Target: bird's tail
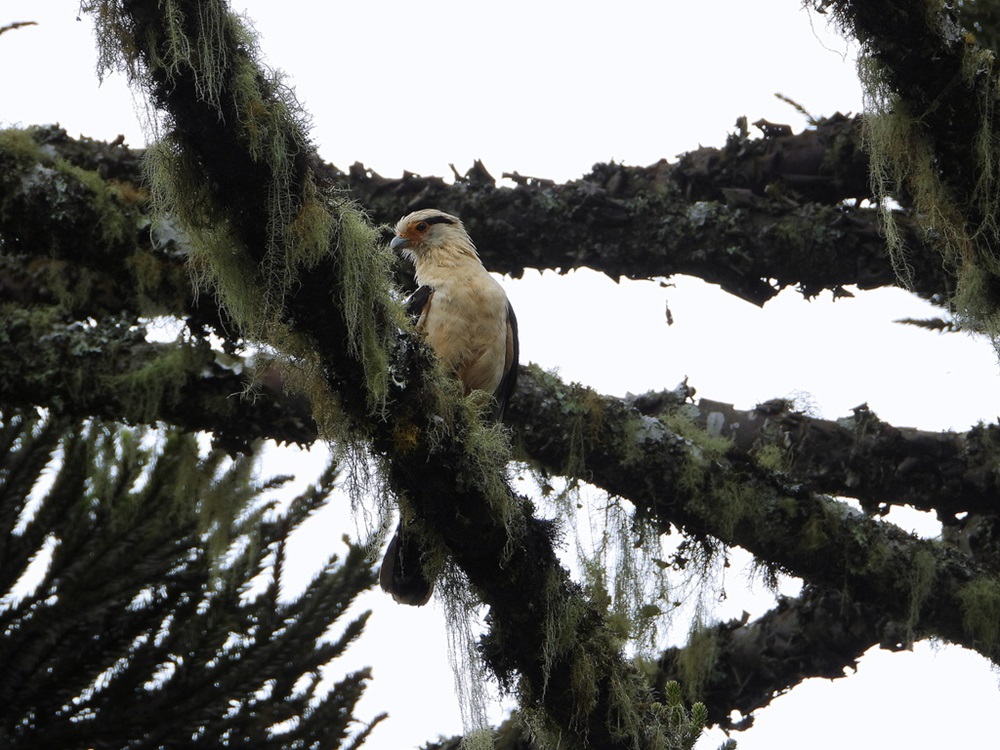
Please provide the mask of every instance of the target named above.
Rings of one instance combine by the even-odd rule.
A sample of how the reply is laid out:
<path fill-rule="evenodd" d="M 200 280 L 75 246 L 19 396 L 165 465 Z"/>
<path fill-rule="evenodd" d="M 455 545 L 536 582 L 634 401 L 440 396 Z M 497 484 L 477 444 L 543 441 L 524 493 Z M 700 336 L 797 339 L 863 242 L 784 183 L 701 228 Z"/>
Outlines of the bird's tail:
<path fill-rule="evenodd" d="M 433 591 L 433 584 L 424 574 L 421 562 L 421 552 L 419 541 L 412 535 L 406 533 L 401 520 L 387 549 L 380 569 L 379 578 L 381 588 L 391 595 L 396 602 L 413 606 L 422 606 L 428 602 Z"/>

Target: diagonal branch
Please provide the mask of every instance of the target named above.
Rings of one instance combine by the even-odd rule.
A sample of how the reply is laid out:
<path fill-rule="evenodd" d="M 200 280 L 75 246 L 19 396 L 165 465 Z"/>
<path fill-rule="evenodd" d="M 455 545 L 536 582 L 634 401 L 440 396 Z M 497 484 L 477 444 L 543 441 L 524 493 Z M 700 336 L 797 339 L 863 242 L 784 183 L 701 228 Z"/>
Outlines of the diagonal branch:
<path fill-rule="evenodd" d="M 191 431 L 211 431 L 217 445 L 231 452 L 248 450 L 259 438 L 306 445 L 317 439 L 317 429 L 306 398 L 286 392 L 280 371 L 262 356 L 251 362 L 210 349 L 204 342 L 163 344 L 146 342 L 144 329 L 126 318 L 106 317 L 91 325 L 61 321 L 58 313 L 49 308 L 8 312 L 0 338 L 0 390 L 3 408 L 43 406 L 57 413 L 81 417 L 104 417 L 131 424 L 167 422 Z"/>
<path fill-rule="evenodd" d="M 695 634 L 693 648 L 710 655 L 697 693 L 709 709 L 709 722 L 727 729 L 746 730 L 753 722 L 753 713 L 807 678 L 837 679 L 846 675 L 846 670 L 856 668 L 858 659 L 876 644 L 896 651 L 908 640 L 903 624 L 893 620 L 874 606 L 854 603 L 840 592 L 807 585 L 798 598 L 782 598 L 774 609 L 753 621 L 736 620 L 711 626 Z M 685 649 L 670 648 L 659 657 L 654 683 L 659 688 L 670 680 L 681 679 L 689 673 Z M 729 716 L 735 709 L 743 718 L 735 721 Z"/>
<path fill-rule="evenodd" d="M 123 61 L 142 81 L 160 108 L 170 113 L 170 128 L 160 181 L 172 181 L 166 195 L 200 227 L 212 246 L 206 259 L 237 319 L 255 334 L 313 364 L 310 396 L 327 397 L 324 424 L 349 440 L 366 440 L 382 460 L 390 486 L 462 570 L 490 610 L 490 632 L 485 649 L 498 678 L 509 684 L 516 673 L 524 704 L 544 714 L 550 727 L 569 742 L 610 748 L 650 746 L 660 729 L 655 707 L 641 701 L 645 693 L 598 608 L 586 599 L 557 562 L 548 525 L 532 517 L 530 504 L 512 496 L 506 482 L 506 451 L 493 430 L 444 386 L 425 347 L 406 340 L 392 349 L 400 314 L 376 265 L 381 254 L 354 208 L 334 194 L 279 85 L 257 68 L 247 34 L 220 2 L 138 0 L 101 3 L 105 54 L 134 49 L 139 58 Z M 226 228 L 227 242 L 220 241 L 219 227 Z"/>

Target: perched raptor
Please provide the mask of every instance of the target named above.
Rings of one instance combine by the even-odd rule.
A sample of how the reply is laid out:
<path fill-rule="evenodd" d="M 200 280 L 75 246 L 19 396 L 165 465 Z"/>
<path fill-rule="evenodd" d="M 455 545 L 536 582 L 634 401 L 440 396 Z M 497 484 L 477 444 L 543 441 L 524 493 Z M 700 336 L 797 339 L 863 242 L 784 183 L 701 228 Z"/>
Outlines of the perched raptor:
<path fill-rule="evenodd" d="M 463 383 L 466 394 L 481 390 L 492 397 L 491 417 L 499 421 L 515 385 L 519 353 L 516 317 L 502 287 L 483 267 L 471 238 L 458 218 L 435 209 L 424 209 L 405 216 L 398 223 L 390 246 L 414 261 L 418 288 L 409 299 L 408 308 L 417 321 L 415 326 L 445 366 Z M 380 571 L 380 585 L 398 602 L 417 606 L 425 604 L 431 595 L 434 584 L 423 575 L 418 541 L 406 533 L 402 521 L 387 549 Z"/>

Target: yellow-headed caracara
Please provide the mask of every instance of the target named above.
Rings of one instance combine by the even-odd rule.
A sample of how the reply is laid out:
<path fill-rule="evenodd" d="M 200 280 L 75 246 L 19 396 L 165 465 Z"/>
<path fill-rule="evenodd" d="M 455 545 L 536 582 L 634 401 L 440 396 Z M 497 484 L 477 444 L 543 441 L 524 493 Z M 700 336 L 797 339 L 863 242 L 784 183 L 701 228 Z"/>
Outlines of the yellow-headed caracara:
<path fill-rule="evenodd" d="M 435 209 L 424 209 L 405 216 L 398 223 L 390 246 L 414 261 L 418 288 L 408 300 L 408 311 L 417 319 L 416 327 L 445 366 L 463 383 L 466 394 L 479 390 L 493 397 L 493 419 L 501 419 L 508 400 L 515 386 L 519 354 L 516 317 L 502 287 L 483 267 L 471 238 L 458 218 Z M 387 549 L 380 571 L 380 584 L 397 602 L 419 606 L 425 604 L 431 596 L 434 584 L 423 575 L 419 542 L 406 534 L 401 521 Z"/>

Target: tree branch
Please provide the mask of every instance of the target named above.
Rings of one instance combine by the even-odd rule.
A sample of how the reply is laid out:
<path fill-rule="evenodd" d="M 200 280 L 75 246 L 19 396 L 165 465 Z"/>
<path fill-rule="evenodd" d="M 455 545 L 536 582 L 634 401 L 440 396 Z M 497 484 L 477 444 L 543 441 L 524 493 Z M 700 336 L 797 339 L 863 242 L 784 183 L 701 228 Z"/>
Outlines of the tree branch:
<path fill-rule="evenodd" d="M 438 177 L 423 177 L 408 173 L 399 179 L 384 178 L 356 164 L 349 171 L 348 186 L 378 221 L 392 221 L 402 211 L 435 205 L 463 217 L 489 269 L 517 277 L 527 268 L 549 268 L 564 272 L 585 266 L 616 278 L 648 279 L 681 273 L 699 277 L 745 300 L 762 305 L 787 286 L 798 287 L 808 296 L 850 284 L 866 289 L 899 283 L 887 254 L 876 210 L 840 203 L 850 197 L 867 197 L 870 192 L 860 147 L 860 121 L 835 117 L 804 133 L 751 140 L 744 134 L 731 135 L 723 149 L 703 148 L 685 155 L 675 165 L 662 161 L 646 168 L 601 163 L 583 178 L 563 184 L 517 176 L 517 188 L 499 187 L 480 162 L 451 186 Z M 907 214 L 901 213 L 897 220 L 910 253 L 914 291 L 926 297 L 947 296 L 951 281 Z"/>
<path fill-rule="evenodd" d="M 257 68 L 247 36 L 222 3 L 179 0 L 170 4 L 140 0 L 127 3 L 106 3 L 102 15 L 105 51 L 136 50 L 139 60 L 124 61 L 140 74 L 158 106 L 171 114 L 171 163 L 159 177 L 199 191 L 196 203 L 181 191 L 174 198 L 195 219 L 212 228 L 216 255 L 210 257 L 227 298 L 243 306 L 237 319 L 255 324 L 260 334 L 283 331 L 274 344 L 292 346 L 296 356 L 319 358 L 314 367 L 335 404 L 341 434 L 357 441 L 363 435 L 383 462 L 389 482 L 431 536 L 444 546 L 490 610 L 490 632 L 483 649 L 498 678 L 509 685 L 516 673 L 523 703 L 546 716 L 549 725 L 568 742 L 611 748 L 648 746 L 660 727 L 654 707 L 640 698 L 646 694 L 603 620 L 603 613 L 584 597 L 557 562 L 548 525 L 532 517 L 530 504 L 512 496 L 505 480 L 506 459 L 495 432 L 484 426 L 472 410 L 448 393 L 426 348 L 409 339 L 387 352 L 400 315 L 370 264 L 380 258 L 354 209 L 335 197 L 278 84 Z M 254 292 L 272 319 L 253 319 Z M 215 228 L 224 226 L 232 239 L 222 247 Z M 369 294 L 352 307 L 347 302 L 366 290 Z M 329 246 L 317 253 L 318 231 Z M 187 40 L 181 51 L 171 45 L 178 37 Z M 387 380 L 388 365 L 394 366 L 394 379 Z"/>
<path fill-rule="evenodd" d="M 81 417 L 105 417 L 132 424 L 167 422 L 192 431 L 211 431 L 216 444 L 230 452 L 245 451 L 260 438 L 304 444 L 316 441 L 317 431 L 307 399 L 287 392 L 277 366 L 261 357 L 254 363 L 213 350 L 204 342 L 162 344 L 146 342 L 144 328 L 129 319 L 105 317 L 92 324 L 60 321 L 57 311 L 41 309 L 8 312 L 0 338 L 0 389 L 3 407 L 45 407 L 57 413 Z"/>
<path fill-rule="evenodd" d="M 672 165 L 665 162 L 642 168 L 612 164 L 596 165 L 591 174 L 560 186 L 544 180 L 522 179 L 516 188 L 498 187 L 480 163 L 452 186 L 437 178 L 406 174 L 400 179 L 387 179 L 355 165 L 347 175 L 330 165 L 313 164 L 330 185 L 347 186 L 377 221 L 393 222 L 409 208 L 436 205 L 464 217 L 488 268 L 519 277 L 527 268 L 569 270 L 586 266 L 615 278 L 657 278 L 679 273 L 697 276 L 755 304 L 763 304 L 784 287 L 795 286 L 807 296 L 853 284 L 865 289 L 899 283 L 886 253 L 875 210 L 839 203 L 848 197 L 867 195 L 867 182 L 858 177 L 865 164 L 860 151 L 859 121 L 836 117 L 802 133 L 751 140 L 745 134 L 730 136 L 724 148 L 693 151 Z M 60 131 L 37 129 L 31 135 L 71 164 L 117 180 L 140 181 L 138 153 L 88 141 L 73 141 Z M 936 253 L 927 249 L 911 218 L 905 212 L 896 217 L 910 252 L 915 291 L 925 297 L 943 299 L 951 293 L 951 282 Z M 43 223 L 33 225 L 33 231 L 63 231 Z M 47 204 L 29 209 L 28 217 L 45 213 Z M 21 181 L 11 181 L 8 190 L 20 189 Z"/>
<path fill-rule="evenodd" d="M 766 402 L 749 411 L 741 411 L 728 404 L 702 399 L 690 413 L 701 427 L 733 440 L 735 448 L 749 456 L 769 446 L 783 453 L 780 469 L 793 481 L 813 491 L 858 499 L 867 512 L 884 512 L 891 505 L 909 505 L 920 510 L 936 512 L 943 518 L 969 512 L 996 514 L 1000 509 L 1000 479 L 995 468 L 996 424 L 976 427 L 966 433 L 932 432 L 886 424 L 864 405 L 853 409 L 853 417 L 833 421 L 813 418 L 795 410 L 789 402 L 779 399 Z"/>
<path fill-rule="evenodd" d="M 891 524 L 875 521 L 833 500 L 786 483 L 785 479 L 700 429 L 687 429 L 681 437 L 663 422 L 581 386 L 563 387 L 551 377 L 531 368 L 519 382 L 519 395 L 510 405 L 513 418 L 524 425 L 518 436 L 526 456 L 551 472 L 581 478 L 635 503 L 639 515 L 648 518 L 665 531 L 673 524 L 693 534 L 711 536 L 737 546 L 810 583 L 842 591 L 859 603 L 876 607 L 887 616 L 903 624 L 912 637 L 931 635 L 972 648 L 996 662 L 1000 656 L 1000 643 L 976 613 L 977 606 L 991 607 L 983 598 L 985 591 L 996 591 L 995 572 L 986 571 L 952 548 L 910 536 Z"/>
<path fill-rule="evenodd" d="M 700 645 L 686 647 L 710 656 L 704 665 L 704 681 L 695 690 L 709 710 L 709 722 L 727 729 L 745 730 L 753 724 L 753 713 L 806 679 L 819 677 L 829 679 L 844 677 L 847 669 L 855 669 L 859 658 L 874 645 L 898 651 L 907 641 L 907 634 L 899 622 L 891 619 L 874 606 L 856 604 L 839 592 L 807 585 L 798 598 L 781 598 L 776 608 L 753 621 L 735 620 L 711 626 L 695 634 L 694 641 Z M 654 683 L 658 688 L 670 680 L 682 679 L 691 671 L 684 663 L 690 658 L 685 649 L 671 648 L 659 657 Z M 739 711 L 743 717 L 736 721 L 729 717 L 733 710 Z"/>
<path fill-rule="evenodd" d="M 182 233 L 165 216 L 153 217 L 141 170 L 142 152 L 87 139 L 71 140 L 61 128 L 50 126 L 0 132 L 0 236 L 4 245 L 0 262 L 0 301 L 24 306 L 57 304 L 80 320 L 111 315 L 152 316 L 169 314 L 183 319 L 192 331 L 205 327 L 225 339 L 232 326 L 208 294 L 200 301 L 187 261 L 192 251 Z"/>
<path fill-rule="evenodd" d="M 79 324 L 58 324 L 41 337 L 27 317 L 10 319 L 0 351 L 0 362 L 13 363 L 0 378 L 5 405 L 25 403 L 85 416 L 101 415 L 130 422 L 164 420 L 191 430 L 210 429 L 230 451 L 263 438 L 309 443 L 319 437 L 306 400 L 284 395 L 280 374 L 271 367 L 254 374 L 252 362 L 225 358 L 202 347 L 146 343 L 141 331 L 110 323 L 88 328 Z M 729 712 L 736 708 L 746 715 L 808 676 L 830 677 L 852 664 L 859 654 L 878 643 L 894 649 L 907 640 L 904 624 L 873 605 L 847 604 L 836 594 L 808 589 L 802 600 L 784 600 L 776 611 L 745 625 L 745 634 L 732 623 L 714 627 L 716 663 L 701 695 L 714 722 L 726 724 Z M 764 446 L 777 445 L 796 458 L 787 473 L 788 481 L 815 483 L 814 490 L 847 489 L 844 477 L 835 471 L 824 472 L 818 462 L 823 455 L 847 457 L 863 443 L 867 452 L 884 458 L 871 461 L 887 467 L 910 464 L 926 467 L 929 452 L 940 456 L 941 472 L 901 486 L 931 504 L 931 487 L 956 504 L 963 498 L 958 476 L 986 477 L 994 461 L 983 451 L 979 468 L 971 465 L 970 443 L 988 444 L 993 428 L 977 428 L 967 435 L 924 433 L 893 428 L 863 414 L 865 427 L 810 419 L 792 411 L 782 402 L 772 402 L 745 413 L 714 401 L 700 400 L 697 410 L 685 409 L 698 423 L 730 437 L 747 461 Z M 643 416 L 661 415 L 684 405 L 685 393 L 648 394 L 618 404 L 625 419 L 616 429 L 627 430 L 630 406 Z M 572 431 L 578 427 L 574 413 L 565 413 L 556 427 L 528 408 L 519 408 L 517 397 L 511 407 L 515 434 Z M 522 381 L 545 402 L 563 402 L 570 387 L 551 377 L 538 378 L 524 368 Z M 658 684 L 677 677 L 678 651 L 665 654 Z M 253 398 L 239 397 L 249 382 L 263 383 Z M 995 554 L 976 557 L 994 569 L 999 565 Z M 618 472 L 647 471 L 646 466 L 622 466 Z M 889 471 L 885 478 L 890 488 L 897 482 Z M 690 443 L 682 448 L 689 454 L 698 452 Z M 79 373 L 72 381 L 64 376 L 70 370 Z M 754 651 L 761 642 L 768 645 L 763 652 Z M 749 677 L 754 658 L 756 677 Z M 978 493 L 986 503 L 989 493 Z"/>

